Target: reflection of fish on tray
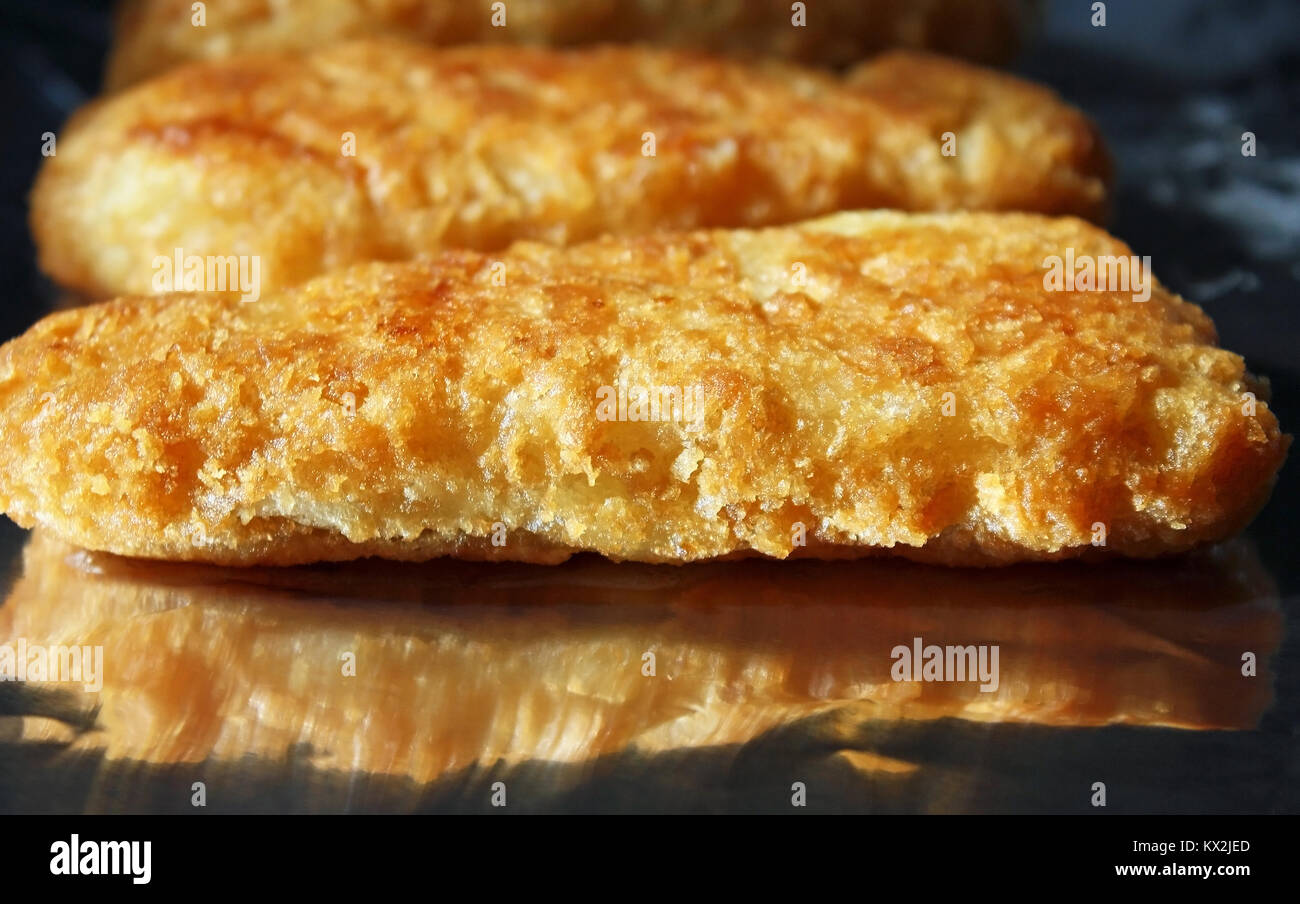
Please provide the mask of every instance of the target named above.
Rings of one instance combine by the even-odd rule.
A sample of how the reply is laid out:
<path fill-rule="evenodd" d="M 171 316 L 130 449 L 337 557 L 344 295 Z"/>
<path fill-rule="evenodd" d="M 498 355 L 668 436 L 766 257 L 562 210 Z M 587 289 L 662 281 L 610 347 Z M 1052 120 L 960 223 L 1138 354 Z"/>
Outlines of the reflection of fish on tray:
<path fill-rule="evenodd" d="M 232 571 L 213 566 L 153 563 L 79 551 L 37 531 L 25 552 L 24 572 L 0 613 L 0 643 L 103 645 L 102 691 L 93 694 L 74 684 L 27 686 L 26 710 L 80 712 L 78 719 L 9 716 L 9 735 L 121 760 L 158 764 L 291 760 L 307 750 L 307 767 L 347 774 L 388 775 L 427 784 L 469 767 L 586 764 L 610 754 L 646 755 L 750 743 L 771 731 L 819 716 L 849 762 L 862 769 L 907 772 L 916 766 L 870 752 L 871 740 L 894 724 L 946 718 L 1066 727 L 1123 724 L 1201 729 L 1253 727 L 1273 698 L 1267 660 L 1280 641 L 1281 620 L 1275 589 L 1248 541 L 1241 540 L 1174 562 L 1033 566 L 974 572 L 895 562 L 728 562 L 672 568 L 611 563 L 586 556 L 553 568 L 445 561 L 406 566 L 372 560 L 342 565 Z M 981 691 L 977 681 L 895 681 L 896 649 L 919 639 L 926 646 L 998 646 L 997 690 Z M 1258 656 L 1259 677 L 1241 675 L 1242 654 Z"/>

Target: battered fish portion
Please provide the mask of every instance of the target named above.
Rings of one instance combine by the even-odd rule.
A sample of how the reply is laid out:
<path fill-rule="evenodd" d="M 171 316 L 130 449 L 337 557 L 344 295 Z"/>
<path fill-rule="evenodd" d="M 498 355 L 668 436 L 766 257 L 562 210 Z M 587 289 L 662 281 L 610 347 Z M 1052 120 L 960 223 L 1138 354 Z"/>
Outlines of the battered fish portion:
<path fill-rule="evenodd" d="M 787 228 L 609 237 L 567 249 L 522 242 L 498 258 L 461 250 L 414 262 L 360 265 L 248 303 L 209 294 L 134 297 L 49 316 L 0 350 L 0 406 L 7 443 L 0 450 L 0 506 L 22 526 L 38 523 L 79 546 L 137 556 L 242 564 L 285 564 L 375 556 L 414 560 L 439 556 L 557 562 L 586 549 L 619 561 L 678 562 L 738 555 L 835 557 L 879 552 L 950 564 L 992 564 L 1093 555 L 1154 556 L 1222 538 L 1241 528 L 1264 502 L 1289 443 L 1238 355 L 1219 349 L 1207 315 L 1150 281 L 1147 302 L 1128 291 L 1049 291 L 1045 265 L 1053 257 L 1128 256 L 1126 245 L 1078 219 L 1024 215 L 847 213 Z"/>
<path fill-rule="evenodd" d="M 56 281 L 94 296 L 190 289 L 224 290 L 237 281 L 230 260 L 257 274 L 257 292 L 293 285 L 333 268 L 367 260 L 402 260 L 440 246 L 499 251 L 520 238 L 566 244 L 610 233 L 784 224 L 843 209 L 1013 209 L 1100 217 L 1107 198 L 1109 161 L 1092 123 L 1049 91 L 1000 74 L 938 58 L 899 51 L 841 77 L 779 64 L 748 64 L 677 52 L 615 47 L 569 52 L 500 47 L 437 50 L 401 43 L 365 42 L 327 48 L 302 57 L 259 57 L 190 66 L 95 105 L 76 116 L 41 172 L 32 199 L 32 226 L 43 267 Z M 209 281 L 184 283 L 177 260 L 222 261 Z"/>
<path fill-rule="evenodd" d="M 1032 4 L 1018 0 L 814 0 L 799 16 L 790 0 L 512 0 L 504 5 L 487 0 L 295 0 L 291 3 L 268 3 L 263 0 L 225 0 L 210 4 L 202 27 L 196 26 L 190 0 L 129 0 L 121 5 L 106 80 L 108 87 L 117 88 L 191 60 L 222 58 L 249 52 L 307 51 L 342 40 L 370 37 L 397 37 L 432 45 L 487 43 L 575 45 L 597 42 L 639 42 L 761 56 L 780 56 L 831 65 L 850 63 L 892 46 L 932 50 L 988 63 L 1004 63 L 1018 50 Z"/>

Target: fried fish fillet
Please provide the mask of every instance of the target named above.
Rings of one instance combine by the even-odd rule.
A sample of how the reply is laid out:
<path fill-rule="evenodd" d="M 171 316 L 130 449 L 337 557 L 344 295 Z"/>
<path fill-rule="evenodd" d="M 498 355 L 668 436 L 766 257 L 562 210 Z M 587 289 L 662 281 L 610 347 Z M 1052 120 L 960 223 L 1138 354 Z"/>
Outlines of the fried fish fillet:
<path fill-rule="evenodd" d="M 1017 50 L 1031 12 L 1021 0 L 815 0 L 805 6 L 802 26 L 790 0 L 514 0 L 502 5 L 489 0 L 303 0 L 270 4 L 263 0 L 220 0 L 208 3 L 204 25 L 196 26 L 190 0 L 129 0 L 120 7 L 106 81 L 109 88 L 117 88 L 190 60 L 222 58 L 249 52 L 308 51 L 337 41 L 370 37 L 403 38 L 430 45 L 489 43 L 575 45 L 597 42 L 645 42 L 668 46 L 790 58 L 830 65 L 850 63 L 892 46 L 931 50 L 988 63 L 1006 62 Z"/>
<path fill-rule="evenodd" d="M 566 249 L 521 242 L 497 259 L 461 250 L 414 262 L 360 265 L 247 304 L 215 295 L 136 296 L 50 316 L 0 350 L 0 405 L 7 442 L 0 451 L 0 505 L 19 525 L 41 524 L 77 545 L 131 555 L 242 564 L 284 564 L 374 556 L 416 560 L 445 555 L 554 563 L 584 549 L 619 560 L 676 562 L 744 554 L 834 556 L 886 552 L 946 564 L 990 564 L 1108 554 L 1148 557 L 1219 539 L 1241 528 L 1264 502 L 1289 443 L 1238 355 L 1219 349 L 1207 315 L 1156 285 L 1145 303 L 1126 291 L 1048 291 L 1044 265 L 1053 256 L 1124 257 L 1127 246 L 1081 220 L 1030 215 L 844 213 L 792 227 L 605 238 Z"/>
<path fill-rule="evenodd" d="M 157 282 L 160 257 L 256 259 L 261 290 L 274 290 L 353 262 L 406 259 L 441 246 L 497 251 L 522 238 L 565 244 L 609 233 L 783 224 L 843 209 L 1010 209 L 1099 217 L 1106 204 L 1109 163 L 1099 136 L 1087 119 L 1043 88 L 961 63 L 901 51 L 868 64 L 844 78 L 777 64 L 751 65 L 675 52 L 620 47 L 566 52 L 496 47 L 437 50 L 400 43 L 366 42 L 324 49 L 301 58 L 259 57 L 187 67 L 91 107 L 75 118 L 41 172 L 32 200 L 32 226 L 43 266 L 57 281 L 99 297 L 172 288 L 218 288 L 222 285 Z"/>

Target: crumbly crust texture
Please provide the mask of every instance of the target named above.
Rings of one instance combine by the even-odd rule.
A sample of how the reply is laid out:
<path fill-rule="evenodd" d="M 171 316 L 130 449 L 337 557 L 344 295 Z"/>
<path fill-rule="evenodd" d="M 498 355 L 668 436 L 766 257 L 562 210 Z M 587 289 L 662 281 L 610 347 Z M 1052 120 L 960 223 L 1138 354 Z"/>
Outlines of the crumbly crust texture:
<path fill-rule="evenodd" d="M 7 441 L 0 450 L 0 505 L 20 525 L 39 524 L 83 547 L 139 556 L 239 564 L 285 564 L 375 556 L 418 560 L 442 555 L 552 562 L 584 549 L 618 560 L 673 562 L 741 555 L 836 557 L 884 552 L 948 564 L 991 564 L 1088 556 L 1154 556 L 1222 538 L 1241 528 L 1264 502 L 1289 443 L 1240 357 L 1219 348 L 1208 316 L 1157 285 L 1146 303 L 1125 292 L 1045 291 L 1044 262 L 1049 255 L 1129 255 L 1127 246 L 1081 220 L 1014 214 L 919 215 L 845 212 L 794 227 L 610 237 L 565 249 L 525 242 L 496 257 L 460 250 L 413 262 L 361 265 L 246 304 L 213 295 L 133 297 L 49 316 L 0 350 L 0 402 Z M 670 390 L 703 400 L 698 422 L 665 406 L 654 421 L 599 409 L 602 386 Z"/>
<path fill-rule="evenodd" d="M 75 117 L 41 170 L 33 195 L 31 223 L 43 269 L 60 283 L 98 298 L 159 291 L 159 258 L 257 258 L 262 291 L 299 283 L 334 268 L 370 260 L 402 260 L 443 247 L 498 251 L 521 238 L 565 245 L 608 234 L 637 234 L 664 229 L 755 227 L 790 223 L 849 208 L 1021 210 L 1099 219 L 1105 210 L 1111 168 L 1099 135 L 1087 118 L 1046 89 L 979 67 L 916 53 L 889 53 L 841 77 L 818 70 L 633 47 L 564 51 L 494 46 L 441 50 L 401 43 L 373 41 L 326 47 L 305 55 L 252 57 L 189 66 L 90 106 Z"/>

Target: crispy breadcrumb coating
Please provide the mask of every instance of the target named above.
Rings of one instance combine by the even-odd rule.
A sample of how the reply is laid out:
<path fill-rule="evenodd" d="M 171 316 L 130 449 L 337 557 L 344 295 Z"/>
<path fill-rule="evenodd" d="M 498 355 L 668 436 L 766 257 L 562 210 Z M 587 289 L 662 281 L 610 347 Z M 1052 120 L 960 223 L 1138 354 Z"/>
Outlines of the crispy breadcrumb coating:
<path fill-rule="evenodd" d="M 760 56 L 781 56 L 827 65 L 851 63 L 892 46 L 930 50 L 987 63 L 1004 63 L 1016 52 L 1030 17 L 1027 3 L 1016 0 L 820 0 L 807 4 L 800 25 L 790 0 L 513 0 L 499 6 L 491 0 L 294 0 L 288 3 L 268 3 L 264 0 L 224 0 L 212 4 L 203 27 L 195 27 L 191 0 L 129 0 L 121 5 L 105 82 L 115 89 L 190 60 L 223 58 L 249 52 L 307 51 L 342 40 L 369 37 L 401 38 L 432 45 L 502 42 L 510 44 L 575 45 L 597 42 L 638 42 Z"/>
<path fill-rule="evenodd" d="M 398 43 L 369 42 L 325 48 L 303 57 L 257 57 L 187 67 L 80 112 L 42 169 L 32 199 L 32 227 L 43 268 L 58 282 L 99 297 L 188 287 L 155 283 L 160 256 L 256 256 L 262 291 L 295 284 L 331 269 L 367 260 L 403 260 L 443 246 L 499 251 L 518 238 L 566 244 L 609 233 L 782 224 L 844 209 L 1009 209 L 1100 218 L 1106 202 L 1109 161 L 1093 124 L 1046 89 L 962 63 L 911 53 L 889 54 L 842 77 L 773 63 L 752 65 L 684 53 L 613 47 L 571 53 L 499 46 L 440 50 Z"/>
<path fill-rule="evenodd" d="M 1236 532 L 1264 502 L 1289 443 L 1238 356 L 1218 348 L 1209 318 L 1157 285 L 1145 303 L 1122 291 L 1047 291 L 1044 265 L 1051 256 L 1128 256 L 1124 244 L 1078 219 L 1009 214 L 844 213 L 794 227 L 601 239 L 567 249 L 524 242 L 497 258 L 460 250 L 416 262 L 361 265 L 249 303 L 211 295 L 135 297 L 49 316 L 0 351 L 0 398 L 7 441 L 0 453 L 0 505 L 21 525 L 41 524 L 77 545 L 131 555 L 242 564 L 284 564 L 372 556 L 417 560 L 443 555 L 553 562 L 585 549 L 619 560 L 678 562 L 740 554 L 837 556 L 882 551 L 933 562 L 987 564 L 1113 554 L 1142 557 L 1186 549 Z M 676 391 L 652 413 L 645 400 Z"/>

